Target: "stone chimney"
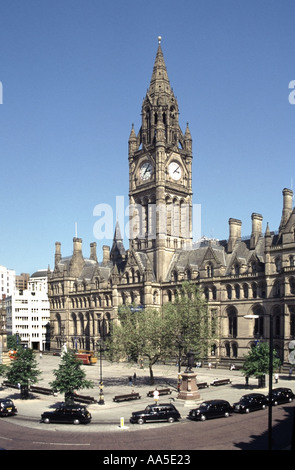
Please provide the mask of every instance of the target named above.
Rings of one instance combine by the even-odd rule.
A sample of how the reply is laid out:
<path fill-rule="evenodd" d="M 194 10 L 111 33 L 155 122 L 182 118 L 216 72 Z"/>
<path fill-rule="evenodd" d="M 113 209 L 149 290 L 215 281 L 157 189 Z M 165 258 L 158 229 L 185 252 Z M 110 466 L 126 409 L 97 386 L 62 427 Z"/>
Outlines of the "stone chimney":
<path fill-rule="evenodd" d="M 80 253 L 82 253 L 82 239 L 74 237 L 73 240 L 73 253 L 74 255 Z"/>
<path fill-rule="evenodd" d="M 92 242 L 90 245 L 90 259 L 96 261 L 97 261 L 97 256 L 96 249 L 97 245 L 96 242 Z"/>
<path fill-rule="evenodd" d="M 256 213 L 252 213 L 252 230 L 250 242 L 250 249 L 254 249 L 256 246 L 259 239 L 262 234 L 262 222 L 263 218 L 262 215 Z"/>
<path fill-rule="evenodd" d="M 61 260 L 61 244 L 60 242 L 56 242 L 55 245 L 55 267 L 56 269 L 57 265 Z"/>
<path fill-rule="evenodd" d="M 289 189 L 285 188 L 284 188 L 282 192 L 283 196 L 283 205 L 282 216 L 280 226 L 280 230 L 284 229 L 289 218 L 292 212 L 293 198 L 293 191 Z"/>
<path fill-rule="evenodd" d="M 241 240 L 241 227 L 242 223 L 240 220 L 231 218 L 229 220 L 229 232 L 228 249 L 228 253 L 232 252 L 236 242 Z"/>
<path fill-rule="evenodd" d="M 82 239 L 74 237 L 73 240 L 73 255 L 70 264 L 70 275 L 76 277 L 80 275 L 83 268 L 84 262 L 84 260 L 82 252 Z"/>
<path fill-rule="evenodd" d="M 107 265 L 110 260 L 110 247 L 105 245 L 103 247 L 103 265 Z"/>

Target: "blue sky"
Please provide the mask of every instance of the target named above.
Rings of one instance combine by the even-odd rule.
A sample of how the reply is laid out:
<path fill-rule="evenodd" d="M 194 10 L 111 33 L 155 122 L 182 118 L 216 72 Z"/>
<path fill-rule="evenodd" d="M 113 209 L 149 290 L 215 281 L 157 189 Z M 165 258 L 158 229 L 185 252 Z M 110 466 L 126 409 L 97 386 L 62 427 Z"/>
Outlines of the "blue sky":
<path fill-rule="evenodd" d="M 289 103 L 289 82 L 295 79 L 294 55 L 295 31 L 294 24 L 295 4 L 294 0 L 148 0 L 0 0 L 0 81 L 2 85 L 2 103 L 0 107 L 1 210 L 0 231 L 0 264 L 16 270 L 17 274 L 54 266 L 55 241 L 61 242 L 62 256 L 71 255 L 76 222 L 79 236 L 83 239 L 83 255 L 89 256 L 89 243 L 96 241 L 98 245 L 98 258 L 102 257 L 101 245 L 111 244 L 112 240 L 96 240 L 93 231 L 97 218 L 93 214 L 94 206 L 103 203 L 115 208 L 116 196 L 123 196 L 128 204 L 128 139 L 133 122 L 137 133 L 141 123 L 141 105 L 150 81 L 157 48 L 157 36 L 162 35 L 162 47 L 171 85 L 178 100 L 182 130 L 188 121 L 193 140 L 193 202 L 202 208 L 202 235 L 223 239 L 228 237 L 228 220 L 231 216 L 242 220 L 242 236 L 251 233 L 251 213 L 256 212 L 263 214 L 263 231 L 268 221 L 272 231 L 278 229 L 282 210 L 282 189 L 293 185 L 295 146 L 294 132 L 295 106 Z"/>

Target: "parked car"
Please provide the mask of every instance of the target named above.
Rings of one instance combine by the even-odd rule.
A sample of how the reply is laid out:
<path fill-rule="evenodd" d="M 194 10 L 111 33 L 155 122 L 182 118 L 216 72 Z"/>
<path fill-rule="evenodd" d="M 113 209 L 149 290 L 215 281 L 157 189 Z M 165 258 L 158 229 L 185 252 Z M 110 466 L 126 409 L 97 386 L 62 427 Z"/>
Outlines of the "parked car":
<path fill-rule="evenodd" d="M 198 408 L 190 410 L 188 417 L 188 419 L 205 421 L 207 419 L 222 417 L 228 417 L 232 414 L 233 410 L 232 406 L 230 405 L 228 401 L 218 399 L 216 400 L 209 400 L 202 403 L 200 405 Z"/>
<path fill-rule="evenodd" d="M 6 416 L 13 415 L 17 414 L 17 409 L 14 404 L 14 402 L 10 399 L 0 399 L 0 416 Z"/>
<path fill-rule="evenodd" d="M 180 414 L 173 404 L 168 404 L 162 403 L 164 404 L 157 404 L 149 405 L 142 411 L 133 412 L 129 422 L 134 423 L 142 424 L 149 421 L 167 421 L 171 423 L 181 418 Z"/>
<path fill-rule="evenodd" d="M 291 402 L 294 398 L 295 396 L 293 392 L 290 388 L 285 388 L 281 387 L 272 390 L 271 400 L 271 404 L 273 405 L 277 405 L 282 403 Z M 269 403 L 270 399 L 269 395 L 268 394 L 267 397 Z"/>
<path fill-rule="evenodd" d="M 241 397 L 240 401 L 233 404 L 233 408 L 235 412 L 244 413 L 249 413 L 249 412 L 258 410 L 265 409 L 268 404 L 268 401 L 266 396 L 260 393 L 251 393 L 245 395 Z"/>
<path fill-rule="evenodd" d="M 76 404 L 68 405 L 65 404 L 58 407 L 53 411 L 48 411 L 44 412 L 41 416 L 41 422 L 47 423 L 66 423 L 81 424 L 79 423 L 85 424 L 91 422 L 91 415 L 85 405 Z"/>

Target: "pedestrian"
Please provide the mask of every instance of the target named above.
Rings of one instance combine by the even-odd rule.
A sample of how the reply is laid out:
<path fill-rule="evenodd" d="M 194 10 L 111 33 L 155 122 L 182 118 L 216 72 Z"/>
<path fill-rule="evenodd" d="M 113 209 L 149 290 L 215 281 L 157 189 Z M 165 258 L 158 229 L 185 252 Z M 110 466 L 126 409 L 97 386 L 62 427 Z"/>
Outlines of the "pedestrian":
<path fill-rule="evenodd" d="M 275 383 L 279 383 L 278 382 L 279 377 L 277 373 L 274 374 Z"/>
<path fill-rule="evenodd" d="M 208 364 L 208 368 L 210 371 L 211 367 L 211 362 L 209 362 Z"/>
<path fill-rule="evenodd" d="M 130 375 L 128 379 L 129 381 L 129 386 L 133 386 L 132 379 L 132 378 Z"/>
<path fill-rule="evenodd" d="M 137 375 L 136 377 L 136 372 L 135 371 L 133 377 L 133 381 L 134 385 L 136 385 L 136 381 Z"/>
<path fill-rule="evenodd" d="M 156 388 L 153 393 L 154 399 L 156 404 L 158 403 L 159 397 L 159 391 L 156 389 L 158 388 Z"/>
<path fill-rule="evenodd" d="M 291 378 L 292 374 L 292 367 L 290 367 L 289 370 L 289 378 Z"/>

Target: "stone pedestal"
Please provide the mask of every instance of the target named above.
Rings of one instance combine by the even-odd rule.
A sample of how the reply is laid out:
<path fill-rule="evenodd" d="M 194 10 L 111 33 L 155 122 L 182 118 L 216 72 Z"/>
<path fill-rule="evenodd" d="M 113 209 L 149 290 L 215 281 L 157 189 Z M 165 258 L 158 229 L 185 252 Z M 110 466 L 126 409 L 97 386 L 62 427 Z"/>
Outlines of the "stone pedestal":
<path fill-rule="evenodd" d="M 182 379 L 180 387 L 180 390 L 177 398 L 182 400 L 189 401 L 196 401 L 200 400 L 200 393 L 199 393 L 196 381 L 196 376 L 197 374 L 191 371 L 189 371 L 182 374 L 181 373 Z"/>

